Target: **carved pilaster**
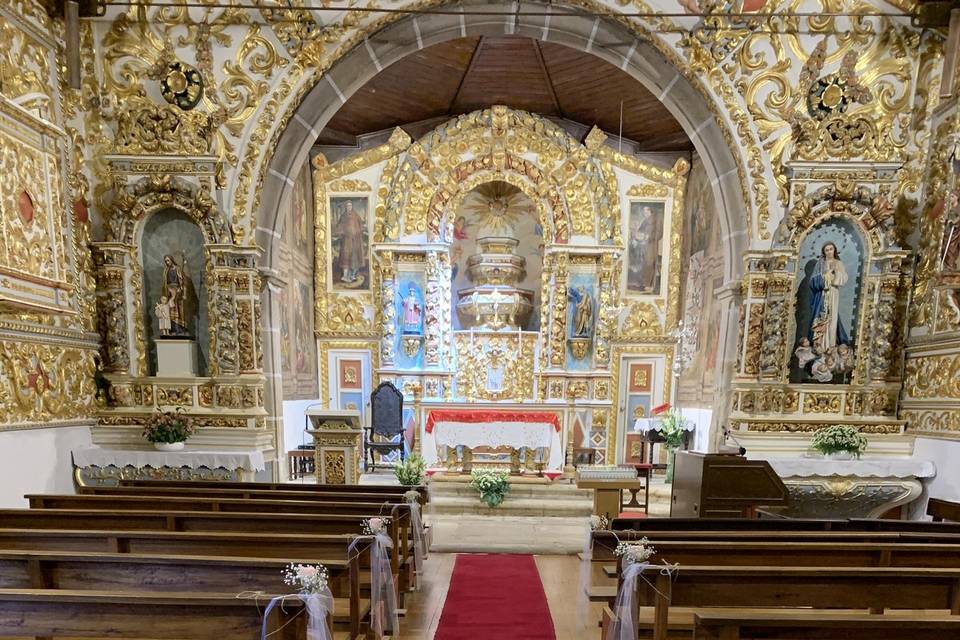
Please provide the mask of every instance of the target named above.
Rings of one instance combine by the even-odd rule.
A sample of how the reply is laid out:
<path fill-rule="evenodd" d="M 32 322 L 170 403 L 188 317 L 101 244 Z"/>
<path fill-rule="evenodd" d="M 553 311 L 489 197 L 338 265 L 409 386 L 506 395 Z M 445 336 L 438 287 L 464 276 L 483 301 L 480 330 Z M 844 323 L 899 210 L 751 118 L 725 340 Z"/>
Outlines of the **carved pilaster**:
<path fill-rule="evenodd" d="M 608 369 L 610 364 L 610 350 L 609 341 L 616 331 L 619 312 L 619 307 L 617 299 L 617 286 L 618 282 L 616 265 L 612 254 L 603 254 L 601 262 L 599 277 L 598 314 L 596 326 L 594 344 L 594 352 L 595 366 L 599 369 Z"/>
<path fill-rule="evenodd" d="M 131 323 L 129 319 L 130 312 L 125 293 L 129 279 L 128 259 L 132 248 L 122 243 L 95 243 L 93 247 L 96 270 L 96 295 L 99 330 L 103 339 L 102 353 L 104 372 L 130 374 L 131 363 L 130 334 Z"/>
<path fill-rule="evenodd" d="M 378 254 L 380 279 L 379 296 L 379 322 L 381 330 L 380 351 L 381 366 L 388 367 L 394 365 L 394 352 L 396 332 L 396 311 L 394 302 L 396 289 L 396 270 L 393 260 L 393 251 L 383 251 Z"/>
<path fill-rule="evenodd" d="M 445 321 L 449 317 L 444 308 L 450 305 L 448 286 L 446 292 L 442 283 L 445 269 L 439 252 L 431 251 L 426 254 L 426 287 L 424 307 L 425 311 L 424 333 L 425 341 L 424 364 L 428 367 L 439 367 L 443 362 L 443 328 L 449 326 Z"/>
<path fill-rule="evenodd" d="M 550 367 L 555 368 L 564 368 L 566 357 L 566 333 L 568 282 L 568 254 L 557 254 L 554 261 L 553 282 L 552 316 L 549 329 L 550 343 Z"/>

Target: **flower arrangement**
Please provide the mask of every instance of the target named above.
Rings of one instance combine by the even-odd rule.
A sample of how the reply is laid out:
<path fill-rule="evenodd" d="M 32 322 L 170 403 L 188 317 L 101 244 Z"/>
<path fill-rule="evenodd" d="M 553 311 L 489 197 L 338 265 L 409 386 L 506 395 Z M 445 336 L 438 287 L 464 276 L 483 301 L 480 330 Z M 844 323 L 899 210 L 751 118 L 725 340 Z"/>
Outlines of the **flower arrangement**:
<path fill-rule="evenodd" d="M 362 530 L 365 535 L 372 535 L 374 536 L 386 533 L 388 527 L 390 522 L 390 518 L 374 517 L 364 521 L 362 525 Z"/>
<path fill-rule="evenodd" d="M 415 503 L 419 505 L 421 497 L 420 492 L 416 490 L 411 490 L 407 491 L 403 494 L 404 503 Z"/>
<path fill-rule="evenodd" d="M 657 552 L 654 547 L 650 546 L 648 539 L 645 537 L 640 540 L 635 542 L 620 542 L 617 546 L 614 552 L 615 556 L 623 558 L 625 564 L 644 563 Z"/>
<path fill-rule="evenodd" d="M 479 492 L 481 500 L 491 508 L 495 507 L 501 504 L 510 489 L 509 476 L 508 472 L 491 469 L 474 469 L 471 473 L 470 486 Z"/>
<path fill-rule="evenodd" d="M 590 515 L 590 527 L 591 531 L 604 530 L 609 530 L 609 518 L 605 515 Z"/>
<path fill-rule="evenodd" d="M 184 414 L 180 408 L 176 412 L 164 411 L 154 413 L 148 418 L 141 435 L 148 441 L 155 444 L 171 444 L 185 442 L 196 430 L 191 417 Z"/>
<path fill-rule="evenodd" d="M 399 482 L 403 486 L 418 486 L 424 484 L 426 464 L 424 460 L 420 455 L 413 453 L 405 460 L 397 464 L 394 468 L 395 475 Z"/>
<path fill-rule="evenodd" d="M 284 569 L 284 583 L 299 588 L 299 593 L 304 594 L 314 594 L 324 592 L 328 587 L 329 575 L 327 569 L 322 565 L 291 564 Z"/>
<path fill-rule="evenodd" d="M 824 455 L 842 452 L 848 452 L 859 458 L 867 447 L 868 440 L 857 428 L 849 425 L 835 425 L 817 430 L 814 434 L 812 440 L 812 447 Z"/>
<path fill-rule="evenodd" d="M 665 442 L 665 446 L 669 449 L 674 450 L 678 449 L 682 446 L 685 431 L 689 430 L 689 421 L 682 416 L 676 409 L 669 409 L 661 414 L 660 423 L 661 425 L 660 432 Z"/>

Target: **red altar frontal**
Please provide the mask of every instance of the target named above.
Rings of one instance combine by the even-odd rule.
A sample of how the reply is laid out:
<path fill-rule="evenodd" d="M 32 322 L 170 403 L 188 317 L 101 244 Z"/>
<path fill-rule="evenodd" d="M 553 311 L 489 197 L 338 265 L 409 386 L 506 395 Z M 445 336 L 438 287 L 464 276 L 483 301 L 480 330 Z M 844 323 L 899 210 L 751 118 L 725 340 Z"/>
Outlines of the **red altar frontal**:
<path fill-rule="evenodd" d="M 534 404 L 432 403 L 424 402 L 422 407 L 423 425 L 421 436 L 422 453 L 429 467 L 468 465 L 472 462 L 481 463 L 481 456 L 493 459 L 509 454 L 513 463 L 522 454 L 526 467 L 549 471 L 562 470 L 564 463 L 567 411 L 567 405 Z"/>

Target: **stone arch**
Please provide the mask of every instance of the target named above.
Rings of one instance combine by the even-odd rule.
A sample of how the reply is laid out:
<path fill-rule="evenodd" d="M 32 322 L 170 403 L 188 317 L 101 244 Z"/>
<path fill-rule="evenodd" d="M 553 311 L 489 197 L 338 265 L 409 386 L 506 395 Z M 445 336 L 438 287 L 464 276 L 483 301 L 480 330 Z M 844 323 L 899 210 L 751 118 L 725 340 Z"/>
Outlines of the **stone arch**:
<path fill-rule="evenodd" d="M 664 49 L 661 42 L 624 18 L 558 14 L 546 23 L 529 23 L 497 16 L 465 15 L 456 17 L 434 14 L 402 17 L 379 30 L 377 39 L 359 39 L 357 45 L 342 54 L 305 94 L 290 117 L 265 170 L 257 213 L 257 242 L 265 251 L 264 260 L 269 269 L 273 263 L 272 245 L 276 237 L 279 210 L 292 191 L 293 177 L 309 156 L 309 150 L 325 123 L 329 121 L 344 102 L 384 67 L 427 46 L 462 37 L 485 34 L 505 34 L 522 35 L 586 51 L 623 69 L 657 96 L 684 128 L 703 160 L 712 184 L 719 211 L 727 282 L 735 281 L 744 273 L 741 256 L 748 246 L 751 234 L 747 185 L 740 180 L 742 165 L 727 141 L 733 139 L 710 101 L 703 83 L 684 74 L 673 53 Z M 535 2 L 533 6 L 548 12 L 551 5 Z M 596 46 L 601 42 L 617 43 L 609 46 Z"/>

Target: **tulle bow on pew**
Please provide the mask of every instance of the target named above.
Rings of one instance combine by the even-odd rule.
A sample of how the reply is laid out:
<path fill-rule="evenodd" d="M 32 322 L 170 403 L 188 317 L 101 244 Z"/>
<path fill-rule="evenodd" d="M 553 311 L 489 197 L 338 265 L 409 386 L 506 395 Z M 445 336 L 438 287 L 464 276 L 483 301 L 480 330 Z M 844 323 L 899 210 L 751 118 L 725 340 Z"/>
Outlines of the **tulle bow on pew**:
<path fill-rule="evenodd" d="M 307 640 L 333 640 L 327 621 L 334 611 L 334 598 L 329 588 L 325 588 L 319 592 L 280 595 L 271 599 L 264 612 L 261 633 L 261 640 L 269 640 L 270 636 L 278 632 L 279 629 L 268 633 L 268 623 L 271 612 L 278 605 L 282 608 L 290 600 L 303 602 L 307 615 Z M 263 593 L 249 593 L 238 596 L 256 597 Z M 288 620 L 285 624 L 290 624 Z"/>
<path fill-rule="evenodd" d="M 409 491 L 403 495 L 410 509 L 412 530 L 414 541 L 414 557 L 416 584 L 416 588 L 419 589 L 421 585 L 421 578 L 423 570 L 423 561 L 427 557 L 428 552 L 424 528 L 422 518 L 421 507 L 419 502 L 420 496 L 419 492 L 415 491 Z"/>
<path fill-rule="evenodd" d="M 654 584 L 643 573 L 650 571 L 672 578 L 677 565 L 654 565 L 648 562 L 632 562 L 624 565 L 621 585 L 613 609 L 614 618 L 611 622 L 604 640 L 636 640 L 638 632 L 637 625 L 639 609 L 639 605 L 637 593 L 638 581 L 642 579 L 661 596 L 670 601 L 670 593 L 660 593 Z"/>
<path fill-rule="evenodd" d="M 367 523 L 367 533 L 374 535 L 374 540 L 371 552 L 371 625 L 377 638 L 383 637 L 386 631 L 395 636 L 399 631 L 399 621 L 397 609 L 397 601 L 393 575 L 390 559 L 390 550 L 393 546 L 393 542 L 386 532 L 386 524 L 384 520 L 379 518 L 371 518 Z"/>

